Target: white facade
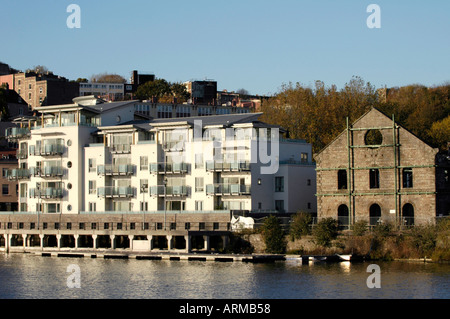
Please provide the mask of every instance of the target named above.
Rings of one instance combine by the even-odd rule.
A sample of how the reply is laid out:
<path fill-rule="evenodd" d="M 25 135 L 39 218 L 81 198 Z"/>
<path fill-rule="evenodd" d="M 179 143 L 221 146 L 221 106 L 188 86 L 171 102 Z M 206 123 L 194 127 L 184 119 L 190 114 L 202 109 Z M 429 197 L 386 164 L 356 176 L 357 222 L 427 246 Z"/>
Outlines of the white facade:
<path fill-rule="evenodd" d="M 311 163 L 311 145 L 301 141 L 285 140 L 276 138 L 277 129 L 258 121 L 259 114 L 242 114 L 172 119 L 157 119 L 144 122 L 134 119 L 134 103 L 121 103 L 116 104 L 92 105 L 80 104 L 46 107 L 39 108 L 44 115 L 35 122 L 29 121 L 30 133 L 19 138 L 20 167 L 31 176 L 19 180 L 19 206 L 22 211 L 38 211 L 68 214 L 84 211 L 100 212 L 115 211 L 131 212 L 154 211 L 200 211 L 227 210 L 295 212 L 301 210 L 312 213 L 316 211 L 315 189 L 315 167 Z M 267 151 L 260 145 L 266 145 Z"/>

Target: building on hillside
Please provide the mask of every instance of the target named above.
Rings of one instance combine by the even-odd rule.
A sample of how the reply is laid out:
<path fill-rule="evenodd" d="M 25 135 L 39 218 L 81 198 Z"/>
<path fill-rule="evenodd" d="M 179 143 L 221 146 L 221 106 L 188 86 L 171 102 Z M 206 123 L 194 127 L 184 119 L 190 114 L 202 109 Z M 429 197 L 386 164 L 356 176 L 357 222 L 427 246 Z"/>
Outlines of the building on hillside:
<path fill-rule="evenodd" d="M 0 152 L 1 187 L 0 204 L 0 211 L 18 211 L 18 188 L 17 179 L 10 178 L 8 173 L 13 170 L 17 169 L 18 162 L 16 156 L 15 150 L 4 150 Z"/>
<path fill-rule="evenodd" d="M 449 184 L 450 154 L 442 154 L 419 139 L 414 135 L 378 110 L 373 108 L 352 124 L 332 142 L 315 155 L 317 176 L 317 206 L 319 218 L 332 217 L 338 220 L 342 226 L 353 225 L 356 221 L 365 220 L 372 226 L 382 222 L 388 222 L 404 225 L 422 224 L 434 221 L 436 217 L 449 215 L 450 205 Z"/>
<path fill-rule="evenodd" d="M 120 101 L 124 99 L 125 85 L 127 84 L 121 83 L 95 83 L 87 82 L 85 83 L 80 83 L 79 96 L 88 96 L 93 95 L 104 100 L 109 101 Z"/>
<path fill-rule="evenodd" d="M 32 71 L 23 72 L 0 76 L 0 83 L 7 83 L 10 90 L 16 91 L 23 101 L 33 109 L 40 106 L 53 105 L 71 103 L 72 99 L 79 96 L 79 83 L 69 81 L 63 77 L 55 75 L 50 72 L 43 74 L 38 74 Z"/>
<path fill-rule="evenodd" d="M 179 247 L 173 236 L 184 243 L 183 248 L 189 250 L 191 246 L 189 236 L 226 236 L 230 228 L 231 214 L 262 212 L 315 212 L 315 174 L 310 145 L 304 141 L 278 139 L 280 129 L 258 121 L 259 114 L 238 114 L 214 116 L 144 120 L 136 115 L 134 101 L 126 102 L 104 103 L 91 97 L 75 98 L 73 104 L 36 108 L 42 116 L 21 123 L 20 129 L 7 132 L 7 137 L 18 142 L 19 169 L 10 175 L 19 177 L 19 207 L 25 218 L 22 225 L 37 240 L 35 229 L 45 230 L 57 245 L 69 245 L 83 234 L 83 245 L 99 234 L 110 236 L 113 229 L 116 236 L 140 236 L 154 245 L 162 245 L 160 239 L 168 247 Z M 21 223 L 18 216 L 11 224 L 12 229 Z M 62 239 L 54 232 L 62 230 L 67 236 Z M 0 221 L 0 232 L 7 227 L 8 223 Z M 148 236 L 161 236 L 156 241 Z M 39 245 L 46 245 L 42 236 Z M 27 245 L 28 236 L 22 241 Z"/>

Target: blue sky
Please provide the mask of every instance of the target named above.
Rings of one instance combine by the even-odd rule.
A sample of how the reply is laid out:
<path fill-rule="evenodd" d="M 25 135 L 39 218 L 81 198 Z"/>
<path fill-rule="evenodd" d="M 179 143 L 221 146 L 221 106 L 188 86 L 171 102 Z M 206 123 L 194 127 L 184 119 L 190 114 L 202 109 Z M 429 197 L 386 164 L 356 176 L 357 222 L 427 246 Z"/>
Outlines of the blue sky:
<path fill-rule="evenodd" d="M 225 1 L 211 0 L 118 1 L 52 0 L 27 1 L 15 0 L 0 0 L 0 22 L 3 40 L 0 51 L 0 61 L 22 70 L 38 65 L 45 65 L 56 74 L 74 79 L 104 72 L 116 73 L 128 78 L 133 69 L 154 74 L 169 81 L 185 81 L 193 79 L 215 79 L 218 83 L 218 89 L 237 90 L 243 87 L 253 94 L 275 94 L 283 83 L 294 82 L 311 85 L 317 80 L 324 81 L 326 85 L 336 84 L 341 89 L 355 74 L 376 86 L 399 86 L 418 83 L 429 86 L 438 85 L 450 80 L 450 0 L 419 1 L 415 0 L 329 0 L 229 0 Z M 81 7 L 81 29 L 69 29 L 66 24 L 67 16 L 66 8 L 71 2 Z M 367 16 L 366 8 L 373 2 L 381 7 L 381 29 L 369 29 L 366 24 Z"/>

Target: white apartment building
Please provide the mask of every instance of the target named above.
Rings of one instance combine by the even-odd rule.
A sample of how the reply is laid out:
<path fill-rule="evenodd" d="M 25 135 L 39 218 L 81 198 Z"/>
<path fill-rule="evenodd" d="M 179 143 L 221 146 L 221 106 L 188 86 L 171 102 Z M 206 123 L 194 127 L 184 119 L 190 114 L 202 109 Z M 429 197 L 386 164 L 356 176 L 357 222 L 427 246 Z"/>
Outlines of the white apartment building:
<path fill-rule="evenodd" d="M 80 96 L 91 96 L 89 95 L 99 96 L 110 101 L 121 100 L 124 98 L 125 92 L 125 83 L 106 83 L 88 82 L 86 83 L 80 83 L 79 90 Z"/>
<path fill-rule="evenodd" d="M 74 104 L 40 107 L 36 109 L 43 115 L 36 118 L 22 118 L 21 127 L 7 131 L 7 137 L 18 141 L 19 168 L 9 173 L 19 181 L 19 207 L 21 211 L 65 214 L 117 212 L 132 213 L 166 211 L 214 211 L 221 210 L 259 212 L 275 211 L 282 212 L 316 212 L 315 186 L 315 167 L 312 163 L 311 145 L 301 140 L 288 140 L 280 138 L 284 130 L 259 121 L 260 113 L 220 115 L 150 120 L 139 118 L 135 110 L 136 101 L 105 103 L 91 97 L 74 98 Z"/>

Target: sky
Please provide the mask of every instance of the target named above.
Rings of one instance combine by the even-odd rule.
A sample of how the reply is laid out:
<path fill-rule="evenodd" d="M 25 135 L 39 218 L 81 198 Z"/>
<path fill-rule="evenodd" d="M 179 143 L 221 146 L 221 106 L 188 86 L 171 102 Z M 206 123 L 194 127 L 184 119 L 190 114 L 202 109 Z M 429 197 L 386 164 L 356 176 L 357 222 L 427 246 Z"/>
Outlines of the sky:
<path fill-rule="evenodd" d="M 219 90 L 235 91 L 244 88 L 252 94 L 271 95 L 279 92 L 283 84 L 298 82 L 306 86 L 313 85 L 316 80 L 341 88 L 356 75 L 378 88 L 420 84 L 428 86 L 439 85 L 450 81 L 450 0 L 414 0 L 227 0 L 130 0 L 126 1 L 46 0 L 33 1 L 13 0 L 0 0 L 0 28 L 1 32 L 0 61 L 22 71 L 37 65 L 44 65 L 56 74 L 74 80 L 105 72 L 122 75 L 129 80 L 132 69 L 143 73 L 151 73 L 170 82 L 211 79 L 217 81 Z M 66 12 L 69 4 L 77 4 L 80 9 L 80 28 L 69 28 L 66 21 L 73 12 Z M 366 12 L 369 4 L 377 4 L 380 9 L 380 28 L 369 28 L 366 21 L 374 12 Z"/>

